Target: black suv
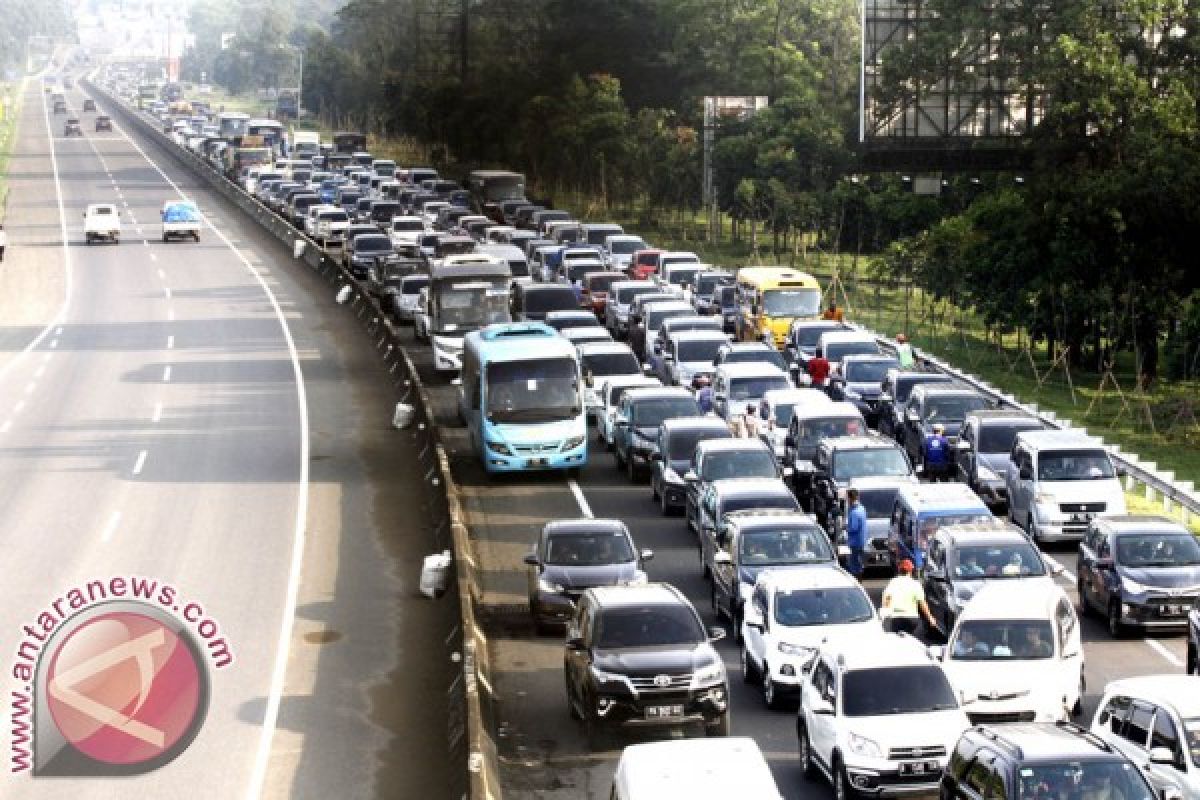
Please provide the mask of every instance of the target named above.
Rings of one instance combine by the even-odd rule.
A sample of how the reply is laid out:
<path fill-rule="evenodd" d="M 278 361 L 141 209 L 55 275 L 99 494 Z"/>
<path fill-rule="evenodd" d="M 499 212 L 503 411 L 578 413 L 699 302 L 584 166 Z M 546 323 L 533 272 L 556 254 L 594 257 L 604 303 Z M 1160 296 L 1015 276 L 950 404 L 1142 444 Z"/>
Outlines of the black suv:
<path fill-rule="evenodd" d="M 940 786 L 941 800 L 978 800 L 982 797 L 997 798 L 1048 798 L 1105 797 L 1126 800 L 1158 800 L 1143 771 L 1099 737 L 1073 724 L 1061 723 L 1021 723 L 997 727 L 974 726 L 963 733 L 951 756 Z"/>
<path fill-rule="evenodd" d="M 686 483 L 686 498 L 685 515 L 688 528 L 699 535 L 700 531 L 700 501 L 713 481 L 734 478 L 778 478 L 780 474 L 773 454 L 762 439 L 730 439 L 708 440 L 697 445 L 688 469 L 683 476 Z"/>
<path fill-rule="evenodd" d="M 945 436 L 952 446 L 956 442 L 967 413 L 989 407 L 989 400 L 969 386 L 957 385 L 943 386 L 922 385 L 914 388 L 905 407 L 905 422 L 903 442 L 914 464 L 923 464 L 923 454 L 925 438 L 932 433 L 934 424 L 943 424 Z"/>
<path fill-rule="evenodd" d="M 1187 624 L 1187 615 L 1200 594 L 1200 545 L 1187 528 L 1167 518 L 1151 515 L 1126 515 L 1094 518 L 1080 543 L 1076 571 L 1081 610 L 1086 614 L 1094 610 L 1105 616 L 1110 634 L 1117 638 L 1129 627 L 1152 628 L 1181 628 Z"/>
<path fill-rule="evenodd" d="M 726 736 L 730 730 L 728 682 L 723 662 L 711 643 L 725 636 L 722 628 L 706 630 L 697 611 L 681 592 L 673 586 L 659 583 L 638 587 L 609 587 L 588 589 L 580 598 L 575 616 L 568 625 L 564 661 L 567 702 L 572 718 L 582 719 L 590 748 L 599 748 L 608 732 L 624 727 L 680 727 L 701 723 L 708 735 Z"/>
<path fill-rule="evenodd" d="M 684 478 L 698 444 L 705 440 L 733 438 L 729 428 L 720 418 L 709 416 L 671 418 L 663 422 L 659 428 L 657 453 L 652 454 L 652 468 L 651 483 L 652 499 L 659 502 L 664 515 L 685 510 L 687 489 Z"/>
<path fill-rule="evenodd" d="M 832 538 L 836 537 L 843 510 L 845 491 L 856 479 L 873 477 L 902 478 L 912 474 L 912 467 L 902 449 L 893 441 L 877 434 L 825 438 L 820 441 L 814 455 L 811 500 L 811 511 Z"/>
<path fill-rule="evenodd" d="M 631 482 L 636 482 L 644 469 L 649 467 L 658 451 L 659 429 L 664 420 L 681 417 L 691 417 L 700 415 L 699 408 L 691 392 L 681 387 L 641 387 L 627 390 L 622 397 L 614 419 L 613 449 L 617 468 L 626 471 Z"/>
<path fill-rule="evenodd" d="M 904 428 L 903 412 L 913 387 L 926 383 L 949 383 L 953 381 L 951 376 L 941 373 L 917 371 L 890 371 L 882 382 L 879 400 L 879 414 L 878 429 L 880 433 L 892 436 L 903 444 Z"/>

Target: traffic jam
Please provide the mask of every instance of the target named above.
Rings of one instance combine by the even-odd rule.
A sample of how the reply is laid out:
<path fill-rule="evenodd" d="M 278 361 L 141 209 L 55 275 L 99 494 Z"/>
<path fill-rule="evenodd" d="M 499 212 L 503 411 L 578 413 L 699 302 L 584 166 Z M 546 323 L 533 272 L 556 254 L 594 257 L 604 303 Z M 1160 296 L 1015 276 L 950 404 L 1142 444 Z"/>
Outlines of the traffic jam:
<path fill-rule="evenodd" d="M 739 797 L 781 797 L 759 746 L 739 733 L 730 698 L 734 680 L 751 685 L 766 708 L 795 716 L 795 758 L 804 774 L 841 798 L 931 793 L 962 798 L 1200 798 L 1200 682 L 1198 671 L 1200 544 L 1184 525 L 1163 516 L 1128 513 L 1121 470 L 1099 438 L 1057 428 L 931 366 L 899 331 L 886 339 L 855 324 L 815 276 L 787 266 L 721 268 L 688 251 L 666 250 L 614 223 L 582 221 L 571 211 L 530 202 L 522 173 L 479 169 L 458 180 L 370 154 L 364 135 L 290 133 L 276 121 L 202 110 L 165 96 L 144 103 L 155 124 L 325 249 L 398 324 L 407 325 L 456 400 L 455 415 L 485 486 L 508 487 L 559 472 L 577 491 L 581 470 L 606 465 L 676 528 L 708 586 L 711 611 L 655 576 L 657 561 L 625 519 L 581 516 L 548 520 L 527 545 L 529 621 L 539 637 L 562 639 L 564 705 L 593 751 L 621 750 L 612 797 L 679 796 L 680 780 L 718 780 L 698 764 L 737 763 Z M 1186 661 L 1179 671 L 1086 685 L 1082 618 L 1090 615 L 1112 638 L 1186 636 Z M 131 79 L 111 70 L 100 80 L 111 93 L 137 95 Z M 736 644 L 740 677 L 716 648 Z M 864 576 L 884 580 L 881 594 L 864 583 Z M 1100 698 L 1085 718 L 1084 693 Z"/>

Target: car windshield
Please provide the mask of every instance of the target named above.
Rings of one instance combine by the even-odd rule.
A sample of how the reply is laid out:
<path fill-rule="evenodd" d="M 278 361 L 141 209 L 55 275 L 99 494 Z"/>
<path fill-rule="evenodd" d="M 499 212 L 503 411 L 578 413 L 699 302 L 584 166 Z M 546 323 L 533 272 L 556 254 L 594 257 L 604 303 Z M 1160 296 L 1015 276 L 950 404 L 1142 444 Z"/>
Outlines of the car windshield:
<path fill-rule="evenodd" d="M 1027 422 L 982 425 L 979 432 L 979 439 L 978 448 L 979 452 L 992 454 L 1009 453 L 1015 441 L 1016 436 L 1020 431 L 1041 429 L 1041 424 L 1031 419 Z"/>
<path fill-rule="evenodd" d="M 384 236 L 372 235 L 363 235 L 356 238 L 354 242 L 354 248 L 356 252 L 377 252 L 390 251 L 392 247 L 390 239 Z"/>
<path fill-rule="evenodd" d="M 668 443 L 668 459 L 673 462 L 689 461 L 692 457 L 698 443 L 707 439 L 722 438 L 728 438 L 728 434 L 724 431 L 712 430 L 684 431 L 680 430 L 671 433 Z"/>
<path fill-rule="evenodd" d="M 625 287 L 618 289 L 615 295 L 616 302 L 619 304 L 626 304 L 631 303 L 633 299 L 640 295 L 656 292 L 658 288 L 651 286 L 634 286 L 632 287 Z"/>
<path fill-rule="evenodd" d="M 714 290 L 714 303 L 718 304 L 723 310 L 732 310 L 736 308 L 737 300 L 737 290 L 735 286 L 721 286 Z"/>
<path fill-rule="evenodd" d="M 402 285 L 402 293 L 408 295 L 415 295 L 419 294 L 421 290 L 429 285 L 430 279 L 427 277 L 416 277 L 404 281 Z"/>
<path fill-rule="evenodd" d="M 860 623 L 874 618 L 874 607 L 863 589 L 856 587 L 837 587 L 832 588 L 780 591 L 775 594 L 775 622 L 788 627 L 800 627 Z"/>
<path fill-rule="evenodd" d="M 694 292 L 700 296 L 709 296 L 714 292 L 718 285 L 729 278 L 723 275 L 702 275 L 696 279 Z"/>
<path fill-rule="evenodd" d="M 613 242 L 610 249 L 610 253 L 621 255 L 628 255 L 646 248 L 646 243 L 639 239 L 634 240 L 618 240 Z"/>
<path fill-rule="evenodd" d="M 935 665 L 904 666 L 853 670 L 846 673 L 841 690 L 844 714 L 848 717 L 864 717 L 921 713 L 956 709 L 958 705 L 954 692 L 942 669 Z"/>
<path fill-rule="evenodd" d="M 1124 566 L 1135 567 L 1171 567 L 1200 565 L 1200 546 L 1194 536 L 1181 532 L 1148 532 L 1150 533 L 1127 534 L 1116 537 L 1116 551 L 1117 561 Z"/>
<path fill-rule="evenodd" d="M 896 381 L 894 396 L 894 402 L 898 404 L 906 402 L 911 394 L 913 388 L 923 383 L 946 382 L 940 379 L 936 376 L 915 377 L 900 379 Z"/>
<path fill-rule="evenodd" d="M 615 375 L 636 375 L 641 373 L 640 365 L 636 357 L 630 352 L 616 352 L 614 353 L 601 353 L 589 354 L 582 356 L 581 361 L 584 373 L 599 377 Z"/>
<path fill-rule="evenodd" d="M 348 214 L 344 211 L 327 211 L 319 213 L 319 219 L 323 221 L 336 222 L 343 222 L 348 221 Z"/>
<path fill-rule="evenodd" d="M 696 275 L 700 272 L 698 268 L 694 269 L 675 268 L 670 271 L 668 282 L 673 285 L 683 286 L 694 284 Z"/>
<path fill-rule="evenodd" d="M 790 388 L 789 378 L 781 374 L 777 376 L 771 376 L 748 378 L 735 378 L 730 381 L 729 399 L 734 402 L 760 398 L 769 390 Z"/>
<path fill-rule="evenodd" d="M 1102 479 L 1110 479 L 1115 477 L 1114 470 L 1106 452 L 1102 450 L 1080 450 L 1078 451 L 1057 451 L 1040 453 L 1038 460 L 1038 479 L 1044 481 L 1078 481 Z"/>
<path fill-rule="evenodd" d="M 894 505 L 895 499 L 898 493 L 898 488 L 885 488 L 859 489 L 859 500 L 870 519 L 883 519 L 890 518 Z"/>
<path fill-rule="evenodd" d="M 436 290 L 436 312 L 433 326 L 437 332 L 448 333 L 481 328 L 489 324 L 511 322 L 508 300 L 507 279 L 502 279 L 497 284 L 482 280 L 457 283 L 441 283 Z"/>
<path fill-rule="evenodd" d="M 1052 658 L 1055 650 L 1050 620 L 968 620 L 960 624 L 951 647 L 951 657 L 955 660 L 1043 660 Z"/>
<path fill-rule="evenodd" d="M 1051 764 L 1037 763 L 1021 767 L 1018 773 L 1019 785 L 1014 793 L 1015 800 L 1054 800 L 1067 797 L 1100 798 L 1127 800 L 1155 800 L 1155 795 L 1135 765 L 1122 758 L 1099 760 L 1092 759 Z"/>
<path fill-rule="evenodd" d="M 727 513 L 736 511 L 765 509 L 798 510 L 799 506 L 793 495 L 782 492 L 773 494 L 749 495 L 738 494 L 725 499 L 721 508 L 721 513 Z"/>
<path fill-rule="evenodd" d="M 787 528 L 743 531 L 739 537 L 739 559 L 742 564 L 755 567 L 778 566 L 829 561 L 833 558 L 826 535 L 818 528 Z"/>
<path fill-rule="evenodd" d="M 771 417 L 774 421 L 777 428 L 786 428 L 789 426 L 794 413 L 796 402 L 780 402 L 775 404 L 772 410 Z"/>
<path fill-rule="evenodd" d="M 858 417 L 840 417 L 838 418 L 817 418 L 802 420 L 797 426 L 797 444 L 813 446 L 817 444 L 821 438 L 862 434 L 865 428 Z"/>
<path fill-rule="evenodd" d="M 776 478 L 778 474 L 774 456 L 764 448 L 748 452 L 713 453 L 704 458 L 701 478 L 707 480 L 716 480 L 739 477 Z"/>
<path fill-rule="evenodd" d="M 631 562 L 636 559 L 629 538 L 624 532 L 605 532 L 561 534 L 550 536 L 547 541 L 545 563 L 558 566 L 597 566 Z"/>
<path fill-rule="evenodd" d="M 855 354 L 873 355 L 879 353 L 879 347 L 873 342 L 839 342 L 826 345 L 824 353 L 825 357 L 832 362 L 840 362 L 845 356 Z"/>
<path fill-rule="evenodd" d="M 589 291 L 594 293 L 598 292 L 605 293 L 609 291 L 611 285 L 614 281 L 622 278 L 622 276 L 612 275 L 603 275 L 590 278 L 587 283 Z"/>
<path fill-rule="evenodd" d="M 663 321 L 667 319 L 684 316 L 690 316 L 695 313 L 689 309 L 669 309 L 667 310 L 652 310 L 646 313 L 645 326 L 648 332 L 657 332 L 661 326 Z"/>
<path fill-rule="evenodd" d="M 960 423 L 965 419 L 967 412 L 987 407 L 987 401 L 981 395 L 958 397 L 932 397 L 927 400 L 924 409 L 924 418 L 926 422 L 951 422 Z"/>
<path fill-rule="evenodd" d="M 397 232 L 419 232 L 424 230 L 424 224 L 419 220 L 392 219 L 392 223 L 391 230 Z"/>
<path fill-rule="evenodd" d="M 1046 575 L 1045 568 L 1041 558 L 1034 547 L 1025 541 L 1019 543 L 984 545 L 966 545 L 958 547 L 957 562 L 954 568 L 954 577 L 967 579 L 976 578 L 1016 578 Z"/>
<path fill-rule="evenodd" d="M 848 382 L 857 383 L 871 383 L 878 384 L 882 382 L 889 370 L 897 368 L 898 362 L 891 360 L 884 361 L 856 361 L 848 362 L 843 365 L 843 375 Z"/>
<path fill-rule="evenodd" d="M 805 317 L 820 314 L 821 294 L 820 289 L 812 288 L 810 289 L 777 289 L 764 292 L 763 297 L 763 313 L 768 316 L 775 317 Z"/>
<path fill-rule="evenodd" d="M 600 262 L 577 261 L 570 264 L 567 269 L 567 279 L 573 283 L 582 281 L 587 274 L 594 272 L 603 271 L 604 267 Z"/>
<path fill-rule="evenodd" d="M 839 483 L 857 478 L 873 476 L 898 477 L 910 475 L 910 467 L 902 451 L 891 446 L 858 450 L 848 450 L 835 453 L 833 460 L 833 476 Z"/>
<path fill-rule="evenodd" d="M 772 365 L 786 372 L 788 367 L 787 362 L 779 352 L 773 349 L 765 348 L 740 349 L 732 350 L 723 358 L 722 363 L 764 363 Z"/>
<path fill-rule="evenodd" d="M 703 362 L 710 365 L 714 360 L 720 348 L 726 343 L 724 339 L 715 339 L 711 340 L 684 341 L 677 344 L 677 360 L 681 362 Z"/>
<path fill-rule="evenodd" d="M 699 410 L 695 400 L 690 397 L 672 397 L 642 400 L 634 403 L 632 424 L 639 428 L 656 427 L 667 419 L 686 416 L 695 416 L 699 414 Z"/>
<path fill-rule="evenodd" d="M 573 289 L 563 286 L 561 287 L 549 287 L 525 293 L 524 298 L 524 307 L 526 311 L 539 312 L 546 312 L 558 310 L 578 309 L 578 303 Z"/>
<path fill-rule="evenodd" d="M 597 648 L 647 647 L 704 643 L 708 639 L 696 613 L 683 604 L 636 607 L 622 607 L 605 610 L 597 616 L 595 642 Z"/>
<path fill-rule="evenodd" d="M 496 423 L 525 423 L 559 421 L 579 416 L 582 408 L 576 362 L 572 357 L 489 363 L 486 368 L 487 399 L 486 404 L 489 420 Z"/>

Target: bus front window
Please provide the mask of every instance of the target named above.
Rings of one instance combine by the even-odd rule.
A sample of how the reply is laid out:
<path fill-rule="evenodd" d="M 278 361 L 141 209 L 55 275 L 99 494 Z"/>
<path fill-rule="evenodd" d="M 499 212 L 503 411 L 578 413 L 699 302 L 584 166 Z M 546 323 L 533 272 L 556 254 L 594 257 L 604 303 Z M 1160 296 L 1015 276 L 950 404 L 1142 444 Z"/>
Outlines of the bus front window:
<path fill-rule="evenodd" d="M 582 409 L 577 363 L 574 359 L 556 358 L 552 359 L 505 362 L 491 362 L 486 369 L 486 411 L 489 421 L 496 423 L 537 423 L 567 420 L 578 416 Z"/>
<path fill-rule="evenodd" d="M 819 289 L 777 289 L 764 292 L 763 313 L 770 317 L 811 317 L 819 314 L 821 307 L 821 294 Z"/>
<path fill-rule="evenodd" d="M 486 283 L 454 284 L 441 287 L 437 297 L 437 313 L 434 325 L 436 332 L 460 334 L 467 331 L 478 329 L 490 324 L 507 322 L 511 321 L 508 302 L 509 294 L 505 286 L 496 286 Z"/>

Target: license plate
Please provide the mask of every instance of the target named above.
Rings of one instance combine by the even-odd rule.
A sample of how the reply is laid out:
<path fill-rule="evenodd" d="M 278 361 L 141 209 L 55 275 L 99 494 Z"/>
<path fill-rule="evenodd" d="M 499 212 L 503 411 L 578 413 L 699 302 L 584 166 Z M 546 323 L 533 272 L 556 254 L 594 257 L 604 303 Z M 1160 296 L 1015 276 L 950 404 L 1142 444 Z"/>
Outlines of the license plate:
<path fill-rule="evenodd" d="M 1174 616 L 1182 615 L 1184 611 L 1183 605 L 1171 604 L 1159 606 L 1159 612 L 1161 615 Z"/>
<path fill-rule="evenodd" d="M 665 719 L 682 717 L 684 712 L 684 707 L 680 704 L 674 705 L 650 706 L 645 709 L 645 717 L 648 719 Z"/>
<path fill-rule="evenodd" d="M 922 775 L 936 773 L 939 769 L 939 765 L 937 761 L 919 761 L 915 762 L 905 762 L 900 764 L 899 773 L 902 775 Z"/>
<path fill-rule="evenodd" d="M 532 467 L 543 467 L 547 465 L 547 459 L 541 458 L 532 458 L 527 460 L 527 466 Z"/>

